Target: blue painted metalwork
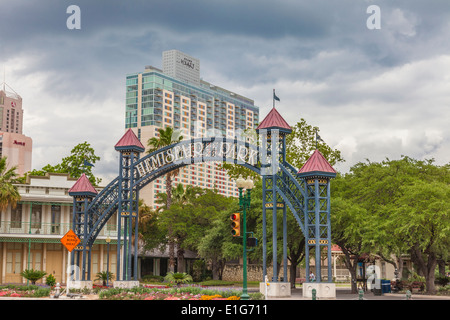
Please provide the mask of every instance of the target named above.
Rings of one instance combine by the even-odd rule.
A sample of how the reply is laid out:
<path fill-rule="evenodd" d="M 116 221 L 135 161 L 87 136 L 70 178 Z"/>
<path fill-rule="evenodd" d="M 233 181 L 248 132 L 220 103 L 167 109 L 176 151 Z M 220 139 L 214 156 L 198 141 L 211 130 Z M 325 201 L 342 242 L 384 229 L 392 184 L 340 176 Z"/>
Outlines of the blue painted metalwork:
<path fill-rule="evenodd" d="M 73 224 L 74 231 L 83 242 L 72 256 L 72 263 L 82 267 L 82 280 L 90 278 L 90 261 L 91 249 L 99 233 L 114 213 L 118 212 L 117 280 L 137 280 L 137 231 L 139 190 L 149 183 L 173 170 L 195 163 L 212 162 L 225 162 L 244 166 L 262 176 L 263 192 L 263 280 L 267 273 L 267 209 L 272 209 L 273 269 L 272 281 L 278 282 L 277 257 L 277 209 L 283 210 L 283 269 L 284 281 L 287 281 L 287 209 L 288 206 L 305 237 L 305 250 L 308 257 L 311 248 L 315 248 L 316 266 L 320 264 L 320 248 L 327 245 L 329 262 L 331 259 L 331 239 L 329 191 L 329 180 L 333 175 L 319 172 L 312 172 L 297 174 L 298 170 L 286 161 L 286 136 L 290 131 L 277 128 L 259 130 L 261 147 L 236 138 L 211 137 L 186 140 L 157 150 L 141 158 L 140 154 L 145 150 L 136 146 L 122 146 L 115 149 L 120 152 L 119 175 L 112 181 L 97 195 L 74 195 Z M 132 246 L 132 227 L 134 222 L 134 246 Z M 331 281 L 331 267 L 329 263 L 328 281 Z M 320 267 L 316 278 L 321 281 Z M 307 259 L 306 268 L 309 275 L 309 259 Z M 134 263 L 131 262 L 134 254 Z M 133 263 L 134 269 L 130 270 Z"/>

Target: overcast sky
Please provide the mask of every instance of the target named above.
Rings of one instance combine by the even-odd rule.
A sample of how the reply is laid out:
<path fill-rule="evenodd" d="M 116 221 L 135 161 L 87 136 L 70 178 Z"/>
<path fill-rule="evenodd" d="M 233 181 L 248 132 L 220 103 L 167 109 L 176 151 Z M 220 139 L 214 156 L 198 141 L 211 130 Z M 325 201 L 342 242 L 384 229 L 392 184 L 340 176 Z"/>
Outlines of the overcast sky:
<path fill-rule="evenodd" d="M 435 158 L 437 165 L 450 162 L 450 2 L 446 0 L 342 0 L 336 1 L 312 0 L 140 0 L 118 1 L 0 0 L 0 71 L 6 70 L 6 83 L 22 96 L 24 113 L 23 133 L 33 139 L 33 168 L 39 169 L 49 163 L 56 164 L 78 143 L 88 140 L 101 158 L 93 172 L 103 178 L 104 185 L 118 173 L 118 158 L 114 146 L 124 133 L 125 81 L 126 74 L 143 71 L 145 64 L 162 68 L 161 56 L 163 50 L 178 49 L 200 60 L 202 79 L 253 99 L 260 110 L 261 121 L 272 106 L 272 90 L 276 89 L 278 98 L 277 109 L 292 126 L 303 117 L 309 124 L 319 127 L 322 139 L 332 147 L 340 150 L 346 162 L 335 167 L 343 173 L 359 161 L 381 161 L 386 158 L 397 159 L 404 154 L 416 159 Z M 65 22 L 72 15 L 65 12 L 70 5 L 77 5 L 81 10 L 81 30 L 69 30 Z M 374 23 L 374 11 L 366 12 L 371 4 L 380 7 L 380 29 L 368 29 L 367 20 Z"/>

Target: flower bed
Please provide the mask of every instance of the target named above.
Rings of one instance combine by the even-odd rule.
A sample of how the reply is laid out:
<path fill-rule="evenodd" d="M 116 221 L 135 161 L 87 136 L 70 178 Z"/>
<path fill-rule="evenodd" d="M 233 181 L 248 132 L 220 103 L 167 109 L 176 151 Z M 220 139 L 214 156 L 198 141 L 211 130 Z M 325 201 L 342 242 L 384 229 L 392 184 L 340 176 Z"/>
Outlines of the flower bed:
<path fill-rule="evenodd" d="M 197 287 L 165 288 L 167 287 L 148 287 L 143 287 L 128 289 L 123 289 L 117 288 L 106 290 L 102 290 L 99 294 L 99 298 L 103 300 L 239 300 L 241 292 L 236 290 L 214 290 Z"/>
<path fill-rule="evenodd" d="M 10 290 L 1 290 L 0 293 L 0 297 L 22 297 L 22 295 L 14 291 Z"/>
<path fill-rule="evenodd" d="M 33 285 L 28 286 L 22 285 L 9 285 L 5 286 L 0 286 L 0 297 L 48 297 L 50 294 L 50 287 L 44 287 Z"/>

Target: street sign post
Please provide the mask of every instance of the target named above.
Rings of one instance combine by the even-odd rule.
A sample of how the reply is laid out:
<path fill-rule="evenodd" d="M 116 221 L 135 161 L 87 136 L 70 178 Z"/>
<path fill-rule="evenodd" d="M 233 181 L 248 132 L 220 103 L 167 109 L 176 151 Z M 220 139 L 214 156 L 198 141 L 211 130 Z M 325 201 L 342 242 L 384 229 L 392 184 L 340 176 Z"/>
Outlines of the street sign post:
<path fill-rule="evenodd" d="M 61 243 L 65 246 L 68 251 L 68 260 L 67 277 L 66 284 L 67 282 L 66 289 L 66 295 L 68 295 L 70 290 L 69 286 L 70 280 L 70 258 L 71 252 L 81 241 L 77 235 L 76 235 L 72 229 L 71 229 L 60 239 Z"/>

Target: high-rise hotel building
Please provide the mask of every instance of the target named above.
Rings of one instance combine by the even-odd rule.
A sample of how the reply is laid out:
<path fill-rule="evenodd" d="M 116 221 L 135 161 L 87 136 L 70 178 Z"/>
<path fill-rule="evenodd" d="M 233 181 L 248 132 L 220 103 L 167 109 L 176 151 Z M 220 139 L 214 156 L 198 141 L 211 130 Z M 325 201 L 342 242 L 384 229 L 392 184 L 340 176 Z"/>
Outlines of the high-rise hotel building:
<path fill-rule="evenodd" d="M 18 175 L 22 175 L 31 170 L 32 158 L 32 139 L 23 134 L 23 119 L 22 98 L 11 88 L 4 82 L 0 86 L 0 157 L 7 157 L 7 165 L 8 169 L 14 166 L 17 167 L 16 172 Z"/>
<path fill-rule="evenodd" d="M 162 70 L 151 66 L 146 66 L 144 71 L 127 75 L 126 80 L 126 101 L 125 128 L 132 128 L 145 147 L 149 138 L 158 136 L 158 129 L 168 127 L 181 130 L 184 138 L 199 137 L 211 128 L 224 135 L 233 137 L 236 130 L 241 129 L 256 128 L 259 122 L 259 108 L 255 106 L 253 100 L 241 95 L 200 79 L 200 61 L 177 50 L 164 51 L 162 57 L 163 65 Z M 227 196 L 237 196 L 237 189 L 233 180 L 229 179 L 225 171 L 218 169 L 217 163 L 202 163 L 184 167 L 174 179 L 174 186 L 179 183 L 193 185 L 205 188 L 216 188 L 220 194 Z M 161 177 L 142 190 L 140 195 L 147 205 L 157 207 L 154 202 L 159 192 L 165 192 L 165 180 Z"/>

